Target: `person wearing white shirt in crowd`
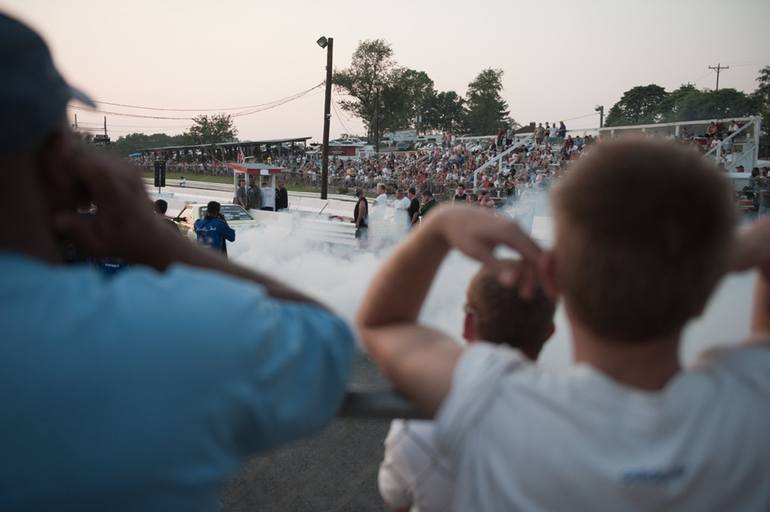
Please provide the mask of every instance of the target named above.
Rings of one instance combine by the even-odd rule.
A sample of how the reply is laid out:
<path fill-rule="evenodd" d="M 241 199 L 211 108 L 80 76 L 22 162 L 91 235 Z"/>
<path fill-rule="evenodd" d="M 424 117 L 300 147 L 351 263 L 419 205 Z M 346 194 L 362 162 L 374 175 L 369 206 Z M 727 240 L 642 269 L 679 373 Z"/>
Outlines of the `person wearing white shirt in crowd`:
<path fill-rule="evenodd" d="M 357 318 L 362 343 L 395 387 L 435 421 L 436 443 L 456 470 L 452 504 L 456 510 L 492 511 L 513 510 L 747 510 L 770 511 L 770 486 L 763 484 L 770 453 L 770 221 L 759 221 L 738 232 L 729 184 L 720 171 L 696 151 L 661 140 L 626 138 L 604 142 L 580 159 L 552 192 L 555 240 L 552 248 L 544 252 L 512 221 L 481 209 L 455 206 L 438 208 L 386 261 L 369 286 Z M 491 266 L 499 265 L 494 250 L 503 244 L 519 252 L 523 261 L 517 273 L 499 266 L 500 283 L 520 286 L 523 297 L 531 296 L 538 280 L 550 295 L 563 299 L 571 331 L 574 366 L 560 373 L 532 364 L 511 348 L 482 343 L 462 347 L 444 333 L 418 324 L 419 312 L 438 269 L 452 247 Z M 751 335 L 741 343 L 709 349 L 690 367 L 682 367 L 679 356 L 682 332 L 690 320 L 702 315 L 713 291 L 728 271 L 757 270 Z"/>
<path fill-rule="evenodd" d="M 549 129 L 548 138 L 549 136 L 549 143 L 551 144 L 555 143 L 557 138 L 558 132 L 558 128 L 555 122 Z"/>
<path fill-rule="evenodd" d="M 377 196 L 374 201 L 374 207 L 384 206 L 382 207 L 387 206 L 388 199 L 387 194 L 387 189 L 384 183 L 378 183 L 377 188 Z"/>
<path fill-rule="evenodd" d="M 445 512 L 451 510 L 451 490 L 455 484 L 452 477 L 454 471 L 449 461 L 436 447 L 433 421 L 402 420 L 398 419 L 393 421 L 386 439 L 384 459 L 380 467 L 378 481 L 380 492 L 386 504 L 392 509 L 425 512 Z M 468 344 L 481 340 L 491 343 L 505 344 L 521 352 L 524 357 L 535 360 L 554 329 L 553 318 L 555 310 L 555 302 L 540 291 L 531 299 L 525 300 L 520 297 L 517 288 L 504 287 L 497 281 L 497 267 L 482 267 L 473 278 L 468 288 L 462 336 Z M 517 263 L 511 260 L 506 262 L 514 271 Z"/>
<path fill-rule="evenodd" d="M 402 218 L 404 223 L 408 228 L 411 224 L 411 220 L 408 212 L 411 202 L 409 198 L 405 196 L 403 189 L 399 188 L 396 191 L 396 197 L 394 201 L 393 200 L 393 205 L 396 210 L 396 219 Z"/>

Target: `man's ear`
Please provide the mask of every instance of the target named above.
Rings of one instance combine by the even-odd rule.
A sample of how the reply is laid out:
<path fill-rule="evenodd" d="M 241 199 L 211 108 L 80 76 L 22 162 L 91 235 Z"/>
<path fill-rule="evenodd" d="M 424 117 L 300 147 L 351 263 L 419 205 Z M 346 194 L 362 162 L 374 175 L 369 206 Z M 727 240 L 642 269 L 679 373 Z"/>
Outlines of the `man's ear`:
<path fill-rule="evenodd" d="M 470 313 L 466 313 L 464 318 L 463 331 L 463 338 L 469 343 L 477 341 L 476 324 L 474 315 Z"/>

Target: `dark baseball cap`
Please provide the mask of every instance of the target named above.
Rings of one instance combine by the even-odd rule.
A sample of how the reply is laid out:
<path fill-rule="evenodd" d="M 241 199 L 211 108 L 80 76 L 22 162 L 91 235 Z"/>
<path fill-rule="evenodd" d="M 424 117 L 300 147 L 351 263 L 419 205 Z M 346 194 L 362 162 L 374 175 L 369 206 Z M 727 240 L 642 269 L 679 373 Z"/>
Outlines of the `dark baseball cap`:
<path fill-rule="evenodd" d="M 27 25 L 7 15 L 0 13 L 0 89 L 0 153 L 28 149 L 41 142 L 56 126 L 61 126 L 66 117 L 66 107 L 70 100 L 75 99 L 95 108 L 93 100 L 83 93 L 67 84 L 55 67 L 48 47 L 41 37 Z"/>

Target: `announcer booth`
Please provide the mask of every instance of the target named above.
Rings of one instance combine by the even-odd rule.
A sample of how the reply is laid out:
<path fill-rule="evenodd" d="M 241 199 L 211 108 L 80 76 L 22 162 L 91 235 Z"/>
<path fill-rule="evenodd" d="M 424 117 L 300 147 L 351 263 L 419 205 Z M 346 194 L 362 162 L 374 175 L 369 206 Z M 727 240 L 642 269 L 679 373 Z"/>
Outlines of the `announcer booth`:
<path fill-rule="evenodd" d="M 262 209 L 269 209 L 275 211 L 276 205 L 276 177 L 285 169 L 283 168 L 261 163 L 227 163 L 227 166 L 233 171 L 234 181 L 234 195 L 237 194 L 238 184 L 240 180 L 244 180 L 248 186 L 252 182 L 260 189 L 262 201 Z"/>

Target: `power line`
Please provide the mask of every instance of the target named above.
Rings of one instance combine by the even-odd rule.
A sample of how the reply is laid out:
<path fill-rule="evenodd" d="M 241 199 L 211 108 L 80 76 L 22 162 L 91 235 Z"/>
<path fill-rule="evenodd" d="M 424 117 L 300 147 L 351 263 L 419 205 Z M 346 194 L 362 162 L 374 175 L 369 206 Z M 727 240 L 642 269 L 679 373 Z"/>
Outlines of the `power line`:
<path fill-rule="evenodd" d="M 208 112 L 215 111 L 219 112 L 237 110 L 244 110 L 257 108 L 278 103 L 302 93 L 310 91 L 324 84 L 324 81 L 304 91 L 282 98 L 268 102 L 259 104 L 234 107 L 208 108 L 178 108 L 156 107 L 151 107 L 104 101 L 94 101 L 98 104 L 144 110 L 157 111 L 186 112 Z"/>
<path fill-rule="evenodd" d="M 570 118 L 566 119 L 561 120 L 563 121 L 569 121 L 581 119 L 598 115 L 596 112 L 594 112 L 592 113 L 583 115 Z"/>
<path fill-rule="evenodd" d="M 350 130 L 348 129 L 338 108 L 336 99 L 332 103 L 333 107 L 337 117 L 346 133 L 349 135 L 351 134 Z"/>
<path fill-rule="evenodd" d="M 142 119 L 165 120 L 192 120 L 195 118 L 191 116 L 179 117 L 181 116 L 168 116 L 150 115 L 122 112 L 118 112 L 99 109 L 93 109 L 86 107 L 72 105 L 68 107 L 75 110 L 103 113 L 103 114 Z M 233 118 L 251 115 L 256 113 L 273 109 L 300 98 L 322 86 L 323 82 L 313 87 L 295 94 L 273 102 L 262 107 L 231 114 Z"/>

